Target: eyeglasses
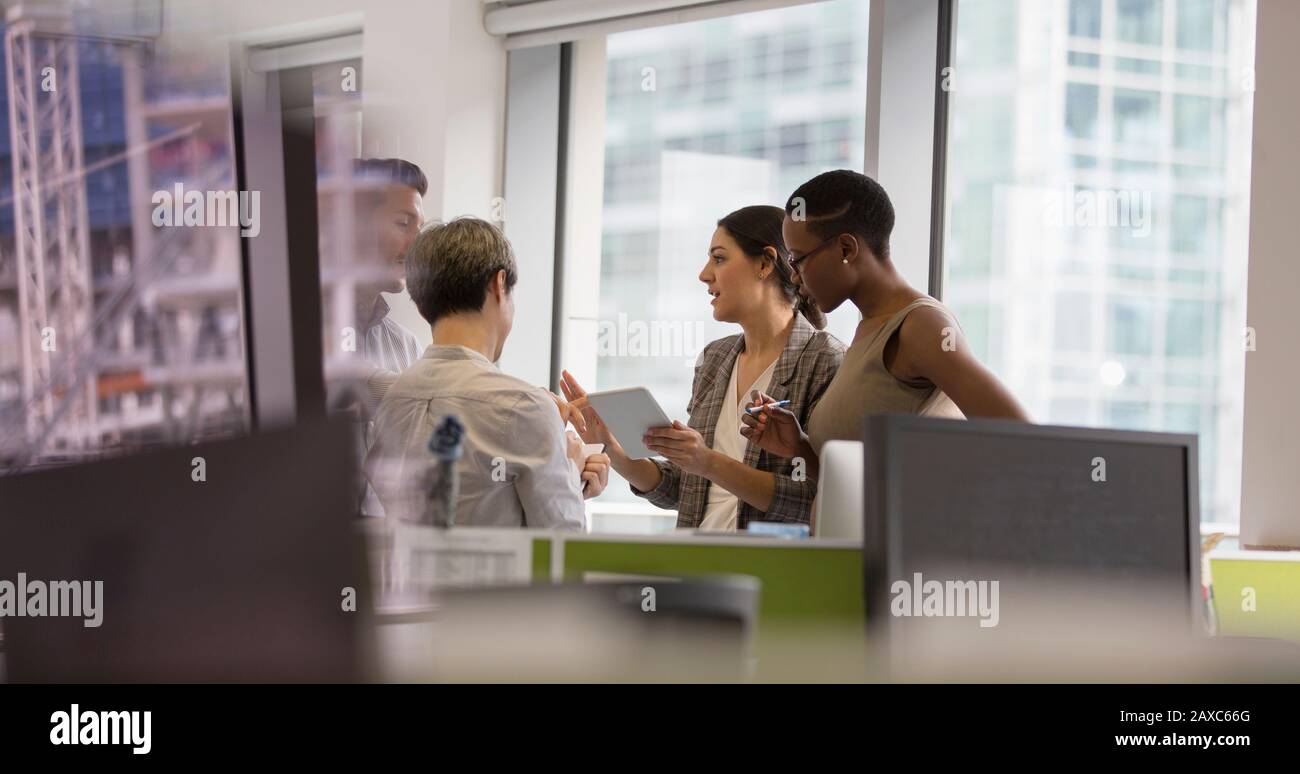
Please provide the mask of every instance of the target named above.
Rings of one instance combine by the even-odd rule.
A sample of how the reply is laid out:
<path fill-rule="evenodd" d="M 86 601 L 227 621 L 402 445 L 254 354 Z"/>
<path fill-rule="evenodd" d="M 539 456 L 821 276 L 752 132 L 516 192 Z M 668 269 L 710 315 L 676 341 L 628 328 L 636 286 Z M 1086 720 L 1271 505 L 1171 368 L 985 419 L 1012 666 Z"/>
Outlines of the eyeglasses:
<path fill-rule="evenodd" d="M 801 256 L 796 257 L 791 255 L 789 259 L 789 263 L 792 269 L 798 270 L 800 265 L 812 256 L 830 244 L 838 239 L 839 235 L 837 234 L 822 242 Z"/>

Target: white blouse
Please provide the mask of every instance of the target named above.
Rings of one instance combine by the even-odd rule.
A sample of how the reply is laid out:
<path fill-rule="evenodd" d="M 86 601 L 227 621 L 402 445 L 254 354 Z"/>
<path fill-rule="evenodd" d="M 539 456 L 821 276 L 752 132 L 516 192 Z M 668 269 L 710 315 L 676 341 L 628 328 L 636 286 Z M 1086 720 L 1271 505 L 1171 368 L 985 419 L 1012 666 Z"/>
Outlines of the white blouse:
<path fill-rule="evenodd" d="M 739 431 L 742 425 L 741 418 L 745 403 L 737 398 L 737 377 L 739 361 L 738 356 L 732 368 L 724 403 L 715 427 L 712 449 L 743 463 L 748 441 Z M 736 532 L 739 501 L 735 495 L 718 485 L 710 482 L 705 513 L 699 528 L 704 530 Z M 754 389 L 767 393 L 777 362 L 775 358 L 744 394 L 749 396 Z"/>

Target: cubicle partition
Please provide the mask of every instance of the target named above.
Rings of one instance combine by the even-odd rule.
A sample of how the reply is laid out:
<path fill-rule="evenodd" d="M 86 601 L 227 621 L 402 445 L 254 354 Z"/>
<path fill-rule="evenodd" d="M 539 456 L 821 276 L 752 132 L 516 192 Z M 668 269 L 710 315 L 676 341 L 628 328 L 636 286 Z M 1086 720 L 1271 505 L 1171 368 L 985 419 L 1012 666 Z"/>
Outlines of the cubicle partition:
<path fill-rule="evenodd" d="M 390 588 L 398 578 L 421 589 L 496 586 L 539 586 L 613 583 L 644 591 L 687 580 L 745 577 L 758 581 L 758 606 L 745 678 L 758 681 L 879 680 L 866 623 L 863 547 L 856 541 L 707 535 L 682 532 L 660 535 L 570 534 L 540 530 L 480 528 L 443 531 L 428 528 L 367 524 L 375 554 L 388 557 L 376 563 Z M 1300 557 L 1284 552 L 1262 557 L 1262 552 L 1217 552 L 1210 557 L 1219 633 L 1228 637 L 1271 638 L 1300 642 Z M 438 679 L 422 671 L 434 654 L 425 650 L 430 630 L 415 627 L 404 633 L 407 652 L 417 654 L 396 676 L 402 680 Z"/>
<path fill-rule="evenodd" d="M 604 582 L 642 584 L 647 588 L 711 576 L 747 576 L 759 581 L 759 605 L 753 641 L 751 677 L 764 680 L 815 679 L 840 680 L 865 677 L 865 658 L 862 547 L 856 541 L 705 535 L 682 532 L 664 535 L 615 535 L 569 534 L 549 531 L 481 528 L 444 532 L 420 527 L 372 525 L 371 545 L 391 557 L 382 565 L 380 586 L 462 586 Z"/>

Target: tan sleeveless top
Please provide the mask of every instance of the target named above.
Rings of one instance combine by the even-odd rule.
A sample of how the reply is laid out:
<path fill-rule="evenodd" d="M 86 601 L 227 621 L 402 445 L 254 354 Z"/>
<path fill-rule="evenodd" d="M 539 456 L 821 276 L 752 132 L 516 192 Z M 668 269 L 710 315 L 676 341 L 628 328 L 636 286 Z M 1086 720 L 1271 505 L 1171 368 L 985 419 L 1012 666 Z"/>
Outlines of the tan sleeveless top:
<path fill-rule="evenodd" d="M 861 440 L 865 419 L 871 415 L 887 413 L 905 413 L 964 419 L 962 412 L 944 392 L 927 380 L 901 380 L 889 372 L 882 357 L 887 343 L 912 311 L 923 306 L 933 307 L 951 315 L 941 303 L 927 296 L 915 300 L 889 318 L 875 333 L 854 342 L 847 350 L 840 368 L 809 417 L 807 432 L 813 448 L 819 455 L 825 442 L 829 440 Z"/>

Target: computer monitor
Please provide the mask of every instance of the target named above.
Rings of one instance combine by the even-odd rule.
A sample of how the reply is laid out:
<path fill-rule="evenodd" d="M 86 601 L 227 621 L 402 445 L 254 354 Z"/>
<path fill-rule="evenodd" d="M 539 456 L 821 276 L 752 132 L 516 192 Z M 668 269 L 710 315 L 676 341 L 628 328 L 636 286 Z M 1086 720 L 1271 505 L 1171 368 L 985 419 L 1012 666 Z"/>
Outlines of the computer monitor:
<path fill-rule="evenodd" d="M 974 581 L 1000 575 L 1020 585 L 1003 591 L 1033 592 L 1038 586 L 1075 589 L 1090 586 L 1152 590 L 1142 601 L 1154 600 L 1157 586 L 1177 605 L 1176 618 L 1191 615 L 1190 625 L 1198 625 L 1201 606 L 1196 436 L 1038 425 L 998 420 L 959 420 L 893 415 L 869 418 L 865 431 L 864 488 L 864 548 L 866 615 L 873 633 L 897 629 L 912 600 L 895 598 L 918 581 Z M 1002 610 L 1004 621 L 1016 611 Z"/>
<path fill-rule="evenodd" d="M 349 422 L 335 421 L 0 478 L 0 581 L 49 584 L 63 583 L 63 611 L 76 604 L 69 583 L 102 582 L 95 627 L 84 616 L 10 615 L 0 619 L 4 632 L 7 679 L 12 682 L 282 682 L 349 681 L 361 678 L 370 584 L 356 519 L 356 466 Z"/>

